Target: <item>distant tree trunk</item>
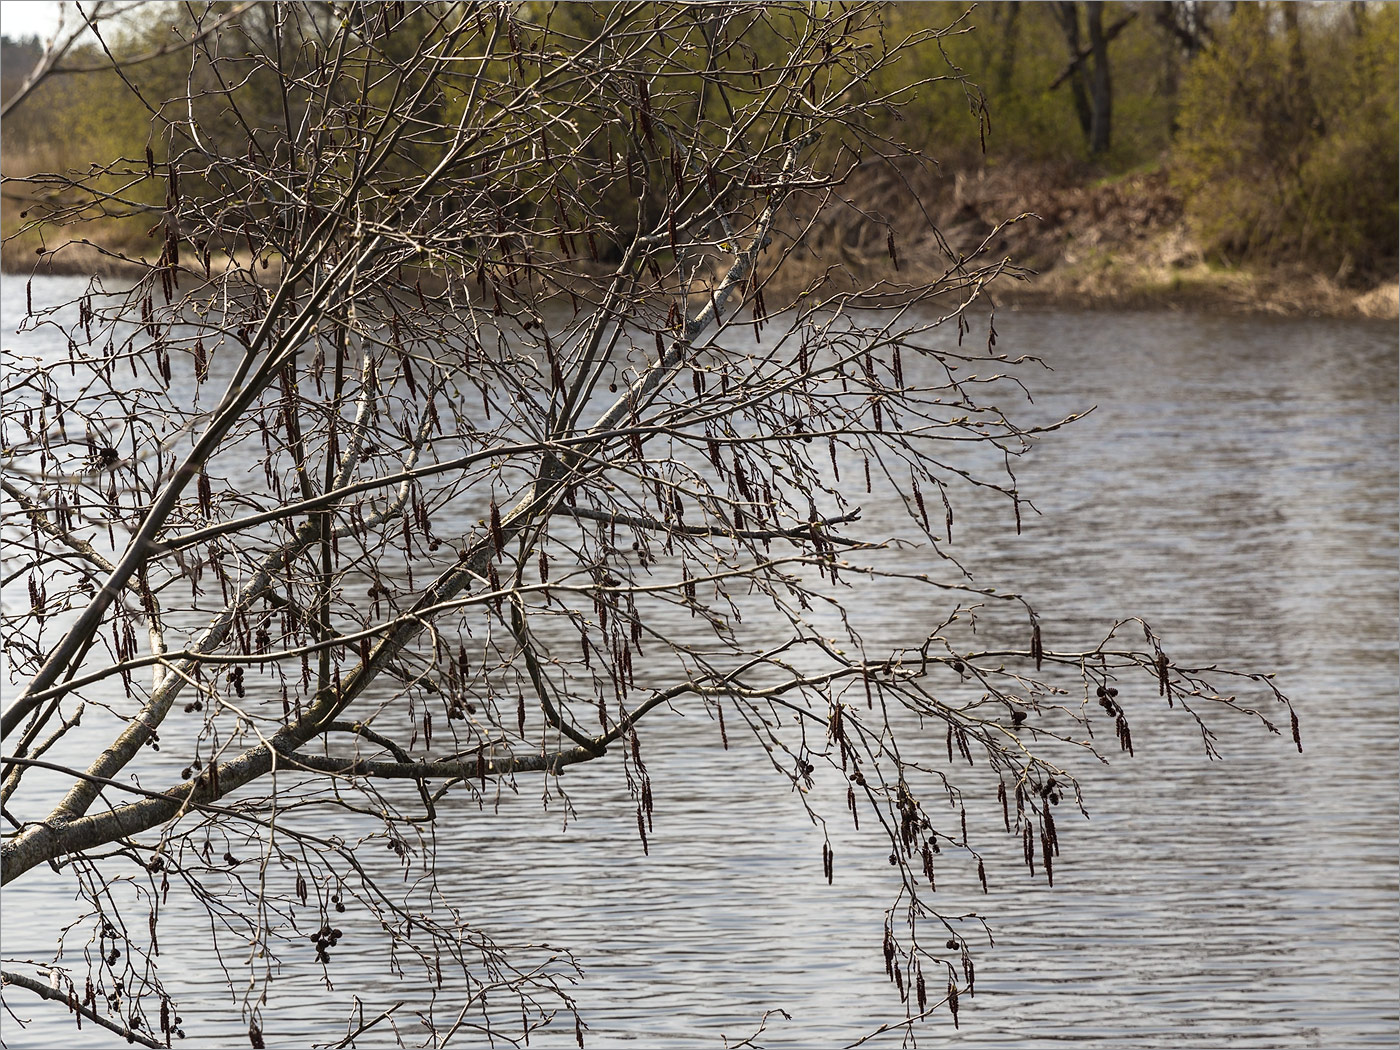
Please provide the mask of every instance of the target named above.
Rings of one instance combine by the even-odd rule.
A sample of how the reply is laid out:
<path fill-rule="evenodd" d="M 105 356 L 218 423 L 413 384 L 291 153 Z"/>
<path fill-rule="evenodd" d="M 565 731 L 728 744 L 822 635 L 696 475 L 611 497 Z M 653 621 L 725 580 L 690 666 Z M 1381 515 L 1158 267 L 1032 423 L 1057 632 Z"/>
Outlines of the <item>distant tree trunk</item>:
<path fill-rule="evenodd" d="M 1296 5 L 1286 4 L 1282 7 L 1288 50 L 1288 76 L 1293 88 L 1291 95 L 1294 111 L 1292 117 L 1301 126 L 1320 133 L 1324 132 L 1320 113 L 1316 104 L 1304 53 Z"/>
<path fill-rule="evenodd" d="M 1155 7 L 1154 19 L 1177 43 L 1189 59 L 1194 59 L 1211 39 L 1211 31 L 1205 7 L 1194 0 L 1171 0 Z"/>
<path fill-rule="evenodd" d="M 1019 0 L 1011 0 L 998 8 L 1004 12 L 1004 20 L 1000 26 L 1001 47 L 996 70 L 996 89 L 1000 95 L 1010 91 L 1014 75 L 1019 33 L 1018 25 L 1021 6 Z"/>
<path fill-rule="evenodd" d="M 1209 17 L 1211 8 L 1200 0 L 1170 0 L 1153 6 L 1153 20 L 1164 38 L 1163 43 L 1164 56 L 1160 90 L 1170 103 L 1172 116 L 1170 126 L 1171 135 L 1174 139 L 1178 130 L 1177 109 L 1183 67 L 1189 67 L 1212 40 L 1214 34 Z"/>
<path fill-rule="evenodd" d="M 1069 63 L 1065 70 L 1050 86 L 1052 90 L 1065 82 L 1069 82 L 1076 113 L 1091 155 L 1096 156 L 1108 151 L 1111 140 L 1112 92 L 1108 56 L 1108 44 L 1138 13 L 1133 11 L 1105 30 L 1102 23 L 1102 0 L 1092 0 L 1086 3 L 1089 47 L 1081 46 L 1079 4 L 1074 0 L 1061 0 L 1053 7 L 1069 48 Z"/>
<path fill-rule="evenodd" d="M 1349 7 L 1352 20 L 1352 34 L 1358 38 L 1362 36 L 1369 21 L 1366 0 L 1351 0 Z"/>
<path fill-rule="evenodd" d="M 1092 52 L 1091 91 L 1092 114 L 1089 135 L 1089 147 L 1091 155 L 1098 156 L 1108 150 L 1111 138 L 1112 106 L 1112 90 L 1108 57 L 1108 41 L 1102 26 L 1102 0 L 1091 0 L 1086 6 L 1089 37 Z"/>
<path fill-rule="evenodd" d="M 1055 4 L 1055 10 L 1066 38 L 1073 67 L 1069 76 L 1069 85 L 1077 117 L 1086 140 L 1090 140 L 1093 124 L 1092 111 L 1084 81 L 1083 66 L 1080 56 L 1081 48 L 1079 28 L 1078 3 L 1073 0 L 1061 0 Z"/>

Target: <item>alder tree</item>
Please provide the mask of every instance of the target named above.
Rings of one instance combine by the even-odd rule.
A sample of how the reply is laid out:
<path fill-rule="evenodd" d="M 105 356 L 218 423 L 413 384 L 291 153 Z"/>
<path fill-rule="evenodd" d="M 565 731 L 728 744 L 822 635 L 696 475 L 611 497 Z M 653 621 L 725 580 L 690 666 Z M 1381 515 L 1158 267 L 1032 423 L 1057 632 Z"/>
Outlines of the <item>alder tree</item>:
<path fill-rule="evenodd" d="M 1030 597 L 974 581 L 957 559 L 955 509 L 962 498 L 995 499 L 1009 522 L 1034 511 L 1013 470 L 1019 456 L 1068 419 L 1022 427 L 998 402 L 1038 368 L 995 340 L 996 286 L 1027 275 L 992 250 L 998 235 L 954 247 L 929 223 L 868 208 L 852 189 L 933 163 L 886 134 L 917 84 L 899 82 L 901 57 L 968 27 L 962 22 L 895 39 L 872 4 L 165 4 L 48 62 L 35 84 L 84 75 L 142 106 L 150 132 L 120 157 L 4 183 L 44 240 L 35 273 L 79 248 L 108 254 L 114 268 L 63 305 L 29 300 L 22 328 L 54 351 L 5 351 L 4 880 L 57 879 L 86 903 L 84 923 L 56 934 L 53 963 L 6 961 L 6 1002 L 32 993 L 144 1046 L 170 1045 L 181 1016 L 157 952 L 177 896 L 195 902 L 256 1047 L 277 1024 L 263 997 L 278 960 L 312 937 L 319 966 L 331 967 L 341 912 L 372 916 L 393 966 L 455 990 L 421 1009 L 431 1043 L 587 1023 L 561 973 L 521 966 L 433 887 L 437 822 L 487 821 L 497 791 L 567 793 L 569 768 L 598 762 L 627 784 L 641 848 L 654 821 L 647 732 L 681 714 L 718 747 L 759 749 L 770 762 L 775 805 L 806 805 L 818 827 L 850 820 L 889 848 L 891 880 L 883 964 L 910 1029 L 976 992 L 971 944 L 938 912 L 935 867 L 987 880 L 967 808 L 991 809 L 1035 873 L 1053 880 L 1059 824 L 1083 804 L 1074 767 L 1134 750 L 1124 680 L 1136 679 L 1212 751 L 1210 716 L 1293 725 L 1290 706 L 1267 676 L 1178 666 L 1142 621 L 1105 622 L 1105 641 L 1088 651 L 1056 651 Z M 894 641 L 865 630 L 874 594 L 925 591 L 928 619 Z M 146 255 L 89 238 L 93 219 L 141 224 Z M 386 882 L 363 857 L 391 848 L 408 878 Z M 836 783 L 848 808 L 825 812 L 808 789 Z M 839 858 L 827 847 L 809 877 L 831 879 Z M 355 842 L 331 833 L 349 818 L 363 829 Z M 33 289 L 10 275 L 11 302 Z"/>

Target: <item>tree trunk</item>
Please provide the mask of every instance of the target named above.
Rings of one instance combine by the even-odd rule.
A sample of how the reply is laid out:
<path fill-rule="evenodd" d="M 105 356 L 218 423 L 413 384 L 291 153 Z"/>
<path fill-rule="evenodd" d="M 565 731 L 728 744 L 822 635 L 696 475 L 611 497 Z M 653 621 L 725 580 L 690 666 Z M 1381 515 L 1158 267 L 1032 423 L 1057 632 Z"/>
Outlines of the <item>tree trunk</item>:
<path fill-rule="evenodd" d="M 1055 4 L 1056 14 L 1066 38 L 1072 67 L 1069 78 L 1069 84 L 1076 113 L 1081 129 L 1087 140 L 1091 137 L 1093 120 L 1092 111 L 1085 84 L 1082 63 L 1076 62 L 1081 50 L 1079 26 L 1078 3 L 1073 0 L 1061 0 Z"/>
<path fill-rule="evenodd" d="M 1001 38 L 1001 46 L 996 71 L 996 88 L 999 95 L 1010 91 L 1014 75 L 1019 33 L 1019 16 L 1022 8 L 1019 0 L 1011 0 L 999 7 L 1004 13 L 1004 21 L 999 27 Z"/>
<path fill-rule="evenodd" d="M 1092 51 L 1091 94 L 1092 112 L 1089 136 L 1089 149 L 1092 156 L 1102 155 L 1109 149 L 1111 138 L 1112 106 L 1112 92 L 1108 54 L 1108 41 L 1102 26 L 1102 0 L 1092 0 L 1086 4 L 1089 37 Z"/>
<path fill-rule="evenodd" d="M 1315 100 L 1303 47 L 1297 7 L 1289 4 L 1282 6 L 1288 49 L 1288 75 L 1293 88 L 1291 95 L 1293 112 L 1291 116 L 1299 125 L 1320 134 L 1324 132 L 1321 116 Z"/>

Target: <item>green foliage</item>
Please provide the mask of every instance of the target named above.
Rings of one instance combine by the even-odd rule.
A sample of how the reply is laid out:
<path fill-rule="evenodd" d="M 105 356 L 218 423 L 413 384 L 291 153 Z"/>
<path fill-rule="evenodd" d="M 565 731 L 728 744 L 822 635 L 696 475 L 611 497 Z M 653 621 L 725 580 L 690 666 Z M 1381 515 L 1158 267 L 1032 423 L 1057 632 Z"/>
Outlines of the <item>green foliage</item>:
<path fill-rule="evenodd" d="M 152 224 L 150 213 L 161 206 L 159 196 L 126 173 L 144 169 L 147 146 L 163 158 L 165 149 L 155 136 L 151 113 L 111 68 L 99 68 L 107 59 L 94 44 L 72 50 L 63 65 L 92 69 L 45 79 L 25 102 L 5 117 L 3 129 L 3 174 L 7 180 L 2 228 L 6 239 L 21 234 L 6 250 L 25 253 L 67 238 L 51 229 L 53 216 L 64 215 L 63 222 L 83 222 L 85 236 L 112 248 L 138 248 L 146 243 L 146 231 Z M 40 49 L 9 47 L 5 51 L 21 68 L 6 71 L 6 97 L 40 58 Z M 96 192 L 79 199 L 71 190 L 70 174 L 90 171 L 94 166 L 115 169 L 92 184 Z M 138 44 L 124 33 L 111 42 L 116 53 L 133 53 Z M 140 71 L 148 76 L 156 72 L 148 66 Z"/>
<path fill-rule="evenodd" d="M 1180 131 L 1174 162 L 1176 177 L 1187 198 L 1189 214 L 1207 248 L 1228 261 L 1302 259 L 1343 277 L 1374 278 L 1393 268 L 1397 242 L 1397 43 L 1397 7 L 1388 4 L 1365 9 L 1313 8 L 1291 13 L 1280 5 L 1241 5 L 1210 47 L 1193 66 L 1184 84 Z"/>
<path fill-rule="evenodd" d="M 1119 28 L 1109 44 L 1113 102 L 1112 148 L 1090 161 L 1067 82 L 1058 84 L 1071 59 L 1064 32 L 1051 3 L 892 3 L 877 26 L 867 12 L 852 19 L 847 34 L 854 62 L 920 31 L 938 30 L 870 74 L 866 99 L 886 99 L 867 132 L 925 154 L 948 167 L 1046 165 L 1096 178 L 1154 167 L 1167 157 L 1197 233 L 1211 255 L 1229 262 L 1295 260 L 1360 281 L 1381 275 L 1395 258 L 1397 219 L 1397 5 L 1388 4 L 1197 4 L 1191 10 L 1203 52 L 1172 29 L 1181 5 L 1110 2 L 1102 10 L 1103 25 Z M 414 5 L 404 30 L 385 37 L 367 31 L 339 57 L 320 53 L 314 31 L 284 36 L 274 4 L 259 4 L 238 17 L 238 26 L 258 47 L 224 59 L 240 79 L 236 106 L 226 105 L 206 61 L 171 54 L 133 66 L 132 87 L 109 71 L 51 78 L 4 122 L 4 174 L 11 178 L 108 166 L 123 157 L 132 170 L 144 164 L 148 145 L 159 163 L 182 148 L 169 134 L 168 117 L 143 100 L 178 96 L 188 77 L 197 89 L 193 104 L 201 126 L 257 165 L 290 116 L 303 111 L 297 76 L 321 62 L 343 61 L 348 88 L 337 128 L 304 129 L 328 137 L 353 134 L 355 105 L 390 106 L 388 79 L 358 80 L 370 62 L 402 67 L 418 44 L 446 33 L 439 4 Z M 696 110 L 696 130 L 717 146 L 731 131 L 728 107 L 751 101 L 780 80 L 781 40 L 798 14 L 753 15 L 733 38 L 713 38 L 706 8 L 656 4 L 640 15 L 658 24 L 657 61 L 667 65 L 654 102 L 662 111 Z M 564 83 L 542 102 L 558 116 L 541 148 L 598 162 L 616 172 L 605 210 L 621 233 L 665 208 L 671 142 L 646 142 L 634 111 L 598 119 Z M 497 40 L 487 67 L 510 66 L 516 45 L 540 64 L 588 47 L 606 59 L 609 42 L 594 40 L 604 7 L 525 1 L 514 6 L 516 41 Z M 141 246 L 162 202 L 128 189 L 140 181 L 115 174 L 102 185 L 114 195 L 75 213 L 93 226 L 83 234 L 108 245 Z M 141 6 L 109 40 L 117 57 L 147 54 L 230 6 L 153 3 Z M 3 232 L 33 248 L 46 236 L 44 186 L 9 184 Z M 463 114 L 483 37 L 467 35 L 460 42 L 461 75 L 444 77 L 437 110 L 447 135 Z M 388 166 L 404 176 L 426 165 L 436 146 L 419 128 Z M 551 215 L 568 209 L 543 188 L 520 186 L 513 206 Z M 309 25 L 366 16 L 354 7 L 311 5 Z M 6 52 L 6 90 L 32 61 L 13 43 Z M 705 86 L 707 62 L 727 74 L 731 100 Z M 764 119 L 744 129 L 747 140 L 763 143 L 776 132 Z M 289 81 L 250 57 L 278 52 Z M 831 141 L 818 149 L 858 153 L 870 144 Z M 823 70 L 814 68 L 804 95 L 821 97 Z M 250 202 L 250 210 L 267 219 L 278 202 Z M 73 61 L 98 64 L 104 56 L 92 48 Z M 248 173 L 231 164 L 223 178 L 242 180 Z M 184 189 L 198 196 L 203 189 L 195 175 Z M 605 262 L 616 254 L 612 245 L 598 244 Z"/>
<path fill-rule="evenodd" d="M 1051 88 L 1068 64 L 1070 52 L 1050 4 L 1005 2 L 971 5 L 955 2 L 894 4 L 888 18 L 892 31 L 957 24 L 958 31 L 908 56 L 885 72 L 887 80 L 934 80 L 921 86 L 890 132 L 946 162 L 1082 164 L 1088 156 L 1067 83 Z M 1115 144 L 1109 156 L 1098 159 L 1112 171 L 1128 170 L 1158 156 L 1169 141 L 1173 116 L 1176 49 L 1152 19 L 1136 15 L 1109 44 L 1113 80 Z M 1104 10 L 1105 26 L 1127 17 L 1141 4 L 1107 3 Z M 943 54 L 966 76 L 966 85 L 948 76 Z"/>

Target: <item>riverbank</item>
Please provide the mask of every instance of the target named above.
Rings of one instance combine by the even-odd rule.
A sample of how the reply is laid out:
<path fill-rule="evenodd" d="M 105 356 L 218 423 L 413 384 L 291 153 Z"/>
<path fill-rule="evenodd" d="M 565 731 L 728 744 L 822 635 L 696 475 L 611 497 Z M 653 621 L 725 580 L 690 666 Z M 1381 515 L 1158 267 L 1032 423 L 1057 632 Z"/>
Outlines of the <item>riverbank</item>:
<path fill-rule="evenodd" d="M 1400 316 L 1400 286 L 1391 263 L 1389 276 L 1320 272 L 1299 262 L 1229 265 L 1206 257 L 1191 230 L 1182 200 L 1162 168 L 1094 182 L 1074 171 L 1018 168 L 945 171 L 925 168 L 900 171 L 873 168 L 854 172 L 845 188 L 845 197 L 869 203 L 868 218 L 832 207 L 810 226 L 805 241 L 811 250 L 781 277 L 784 291 L 831 272 L 827 267 L 834 260 L 845 280 L 868 281 L 891 275 L 887 234 L 893 232 L 903 280 L 937 280 L 949 267 L 948 247 L 983 267 L 1008 260 L 1026 279 L 1004 275 L 992 285 L 991 295 L 1000 306 L 1069 309 L 1160 309 L 1224 313 L 1395 319 Z"/>
<path fill-rule="evenodd" d="M 1232 266 L 1207 259 L 1191 231 L 1180 197 L 1173 191 L 1167 174 L 1160 169 L 1092 184 L 984 173 L 953 177 L 954 220 L 943 232 L 955 243 L 964 243 L 1005 216 L 1027 216 L 1006 229 L 1003 252 L 1037 274 L 1030 281 L 1001 284 L 1001 298 L 1009 304 L 1097 309 L 1153 308 L 1294 316 L 1322 316 L 1394 319 L 1400 316 L 1400 284 L 1393 275 L 1380 281 L 1342 273 L 1326 275 L 1297 262 Z"/>
<path fill-rule="evenodd" d="M 925 230 L 924 235 L 898 234 L 902 278 L 936 280 L 948 266 L 943 243 L 968 254 L 986 242 L 982 264 L 1007 259 L 1028 273 L 1026 281 L 1003 277 L 992 286 L 992 298 L 1002 306 L 1068 309 L 1160 309 L 1285 316 L 1400 318 L 1400 281 L 1364 281 L 1347 274 L 1324 275 L 1295 262 L 1270 266 L 1231 266 L 1207 259 L 1192 235 L 1181 201 L 1161 170 L 1090 183 L 1056 172 L 983 170 L 975 172 L 856 176 L 853 196 L 882 204 L 869 212 L 901 231 Z M 889 273 L 885 226 L 869 222 L 847 209 L 807 233 L 809 253 L 795 253 L 787 262 L 775 292 L 798 290 L 834 260 L 858 280 L 877 280 Z M 139 246 L 106 246 L 78 239 L 41 254 L 17 239 L 0 246 L 0 269 L 6 274 L 96 275 L 137 279 L 155 264 L 156 247 L 143 256 Z M 938 228 L 938 237 L 929 230 L 926 214 Z"/>
<path fill-rule="evenodd" d="M 158 268 L 159 250 L 142 251 L 140 246 L 128 244 L 102 244 L 90 238 L 56 242 L 59 247 L 39 253 L 28 246 L 18 247 L 13 241 L 0 246 L 0 273 L 7 277 L 28 277 L 35 274 L 51 276 L 92 276 L 134 282 Z M 210 274 L 220 274 L 232 269 L 251 269 L 253 258 L 245 251 L 239 251 L 230 262 L 227 256 L 213 256 L 210 261 Z M 203 268 L 191 265 L 187 260 L 181 272 L 198 277 L 205 276 Z M 269 262 L 260 265 L 260 270 L 275 274 L 275 263 Z"/>

